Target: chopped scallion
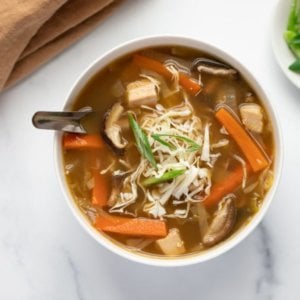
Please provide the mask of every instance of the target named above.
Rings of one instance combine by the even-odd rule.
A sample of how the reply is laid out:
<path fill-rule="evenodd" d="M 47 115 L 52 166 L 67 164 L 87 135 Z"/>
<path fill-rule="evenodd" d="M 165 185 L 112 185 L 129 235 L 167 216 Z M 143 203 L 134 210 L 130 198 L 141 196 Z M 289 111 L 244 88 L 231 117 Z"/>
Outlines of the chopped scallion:
<path fill-rule="evenodd" d="M 151 164 L 151 165 L 157 169 L 157 165 L 151 149 L 147 135 L 144 132 L 140 126 L 139 126 L 134 117 L 131 113 L 128 113 L 128 117 L 131 129 L 132 129 L 135 138 L 136 144 L 137 147 L 141 155 L 148 160 Z"/>
<path fill-rule="evenodd" d="M 145 179 L 142 183 L 143 186 L 147 187 L 153 185 L 162 183 L 168 181 L 177 177 L 183 174 L 187 170 L 183 169 L 179 169 L 177 170 L 173 170 L 165 172 L 163 175 L 157 178 L 158 177 L 152 177 Z"/>
<path fill-rule="evenodd" d="M 191 152 L 196 151 L 198 151 L 201 147 L 201 146 L 192 140 L 184 136 L 179 135 L 163 134 L 153 134 L 152 137 L 153 138 L 159 142 L 170 148 L 170 149 L 174 150 L 176 149 L 175 146 L 174 146 L 160 138 L 163 137 L 174 137 L 174 138 L 185 142 L 189 144 L 190 146 L 186 149 Z"/>
<path fill-rule="evenodd" d="M 160 135 L 158 134 L 154 134 L 153 133 L 152 138 L 160 143 L 165 146 L 171 149 L 172 150 L 176 150 L 176 147 L 173 145 L 160 138 Z"/>

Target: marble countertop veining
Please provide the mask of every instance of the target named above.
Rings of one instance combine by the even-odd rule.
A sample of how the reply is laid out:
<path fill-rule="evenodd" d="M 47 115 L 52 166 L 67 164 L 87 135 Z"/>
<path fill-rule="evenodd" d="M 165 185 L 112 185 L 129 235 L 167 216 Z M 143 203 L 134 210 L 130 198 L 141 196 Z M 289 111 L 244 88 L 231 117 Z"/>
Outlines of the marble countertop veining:
<path fill-rule="evenodd" d="M 300 140 L 300 92 L 284 76 L 277 65 L 272 52 L 270 38 L 272 14 L 276 5 L 277 0 L 251 1 L 229 0 L 225 1 L 185 0 L 128 0 L 117 12 L 96 30 L 17 86 L 0 96 L 0 126 L 1 130 L 0 151 L 0 299 L 51 300 L 78 299 L 82 300 L 99 299 L 111 300 L 120 299 L 220 299 L 224 300 L 283 299 L 293 300 L 300 299 L 299 271 L 300 261 L 300 228 L 298 224 L 300 211 L 299 186 L 300 158 L 299 154 Z M 284 136 L 285 154 L 282 178 L 275 198 L 263 222 L 245 241 L 224 255 L 208 262 L 183 268 L 166 269 L 140 265 L 119 257 L 100 246 L 82 229 L 72 215 L 58 186 L 53 163 L 53 133 L 37 131 L 31 124 L 31 118 L 34 112 L 40 110 L 58 110 L 62 108 L 64 100 L 73 83 L 84 68 L 108 49 L 132 38 L 157 34 L 175 34 L 191 36 L 211 43 L 227 51 L 247 66 L 268 92 L 275 108 L 279 113 Z"/>

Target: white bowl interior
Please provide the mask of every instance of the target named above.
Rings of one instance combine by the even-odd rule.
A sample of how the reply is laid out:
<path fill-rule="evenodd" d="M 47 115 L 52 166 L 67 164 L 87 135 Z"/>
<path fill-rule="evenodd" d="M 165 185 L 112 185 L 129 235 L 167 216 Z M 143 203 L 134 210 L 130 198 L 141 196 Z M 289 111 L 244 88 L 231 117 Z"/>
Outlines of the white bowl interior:
<path fill-rule="evenodd" d="M 229 238 L 220 244 L 204 252 L 198 254 L 194 254 L 173 258 L 162 258 L 157 256 L 142 254 L 130 251 L 120 246 L 95 229 L 80 211 L 75 202 L 68 187 L 64 173 L 61 140 L 62 135 L 56 132 L 54 152 L 56 164 L 56 168 L 60 184 L 68 204 L 77 219 L 80 223 L 91 236 L 101 244 L 115 253 L 134 261 L 157 266 L 180 266 L 192 264 L 209 260 L 229 250 L 243 240 L 258 224 L 262 219 L 268 208 L 274 195 L 279 179 L 282 163 L 282 151 L 281 132 L 278 123 L 278 119 L 267 96 L 261 87 L 251 74 L 237 61 L 233 57 L 214 47 L 205 43 L 190 38 L 170 36 L 157 36 L 139 39 L 131 41 L 113 49 L 102 56 L 83 72 L 83 74 L 74 85 L 66 101 L 64 109 L 70 106 L 81 90 L 96 73 L 108 64 L 118 58 L 126 54 L 142 48 L 169 45 L 174 45 L 185 46 L 198 49 L 221 59 L 227 62 L 239 71 L 257 94 L 262 101 L 268 113 L 273 125 L 276 157 L 274 163 L 274 182 L 272 187 L 268 192 L 261 208 L 258 213 L 254 216 L 250 223 L 243 227 Z"/>

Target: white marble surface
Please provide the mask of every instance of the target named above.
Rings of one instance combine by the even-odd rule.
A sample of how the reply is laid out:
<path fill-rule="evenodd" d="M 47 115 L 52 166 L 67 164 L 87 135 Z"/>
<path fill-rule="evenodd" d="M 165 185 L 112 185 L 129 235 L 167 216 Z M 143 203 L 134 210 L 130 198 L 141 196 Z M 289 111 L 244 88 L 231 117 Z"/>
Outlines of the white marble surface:
<path fill-rule="evenodd" d="M 300 141 L 300 92 L 284 77 L 274 59 L 270 42 L 270 23 L 277 0 L 254 0 L 250 1 L 230 0 L 207 1 L 203 0 L 130 0 L 98 29 L 14 88 L 0 95 L 0 126 L 1 130 L 0 157 L 0 299 L 50 300 L 57 299 L 173 299 L 244 299 L 299 299 L 300 233 L 299 219 L 300 209 L 299 185 L 300 159 L 299 153 Z M 35 130 L 31 124 L 31 117 L 36 110 L 60 110 L 72 84 L 84 68 L 105 51 L 118 44 L 132 38 L 147 35 L 168 33 L 192 36 L 216 45 L 233 55 L 249 68 L 270 94 L 274 107 L 279 111 L 284 134 L 285 156 L 282 180 L 273 203 L 263 222 L 252 235 L 235 248 L 221 257 L 199 265 L 175 269 L 164 269 L 136 264 L 119 257 L 100 246 L 81 228 L 69 210 L 58 186 L 53 163 L 53 133 Z"/>

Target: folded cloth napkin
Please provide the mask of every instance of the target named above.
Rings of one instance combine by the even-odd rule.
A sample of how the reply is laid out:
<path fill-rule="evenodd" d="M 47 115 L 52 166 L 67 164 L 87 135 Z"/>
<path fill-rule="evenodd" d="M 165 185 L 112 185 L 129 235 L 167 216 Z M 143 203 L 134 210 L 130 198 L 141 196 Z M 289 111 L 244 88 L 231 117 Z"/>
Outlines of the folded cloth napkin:
<path fill-rule="evenodd" d="M 94 28 L 122 2 L 121 0 L 0 0 L 0 91 L 13 85 L 31 73 L 40 66 L 72 44 Z"/>

